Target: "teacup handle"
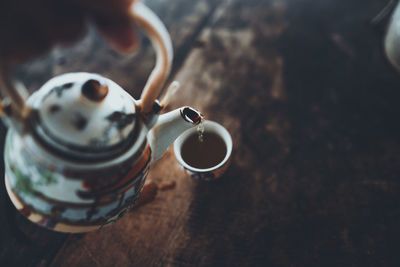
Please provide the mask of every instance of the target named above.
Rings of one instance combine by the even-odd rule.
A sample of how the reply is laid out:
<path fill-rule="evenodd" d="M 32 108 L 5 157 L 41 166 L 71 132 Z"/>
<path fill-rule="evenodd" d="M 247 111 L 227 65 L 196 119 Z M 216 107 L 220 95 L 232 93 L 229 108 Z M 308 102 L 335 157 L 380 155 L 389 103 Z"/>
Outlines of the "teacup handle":
<path fill-rule="evenodd" d="M 150 39 L 156 52 L 156 64 L 150 75 L 142 92 L 140 104 L 141 112 L 147 113 L 152 109 L 155 100 L 161 91 L 170 71 L 173 57 L 172 43 L 169 34 L 161 20 L 146 6 L 142 3 L 136 1 L 130 6 L 129 13 L 132 19 L 144 32 Z M 23 124 L 19 126 L 25 127 L 25 121 L 30 111 L 30 107 L 26 105 L 26 99 L 28 94 L 24 86 L 20 82 L 17 87 L 11 79 L 10 68 L 6 62 L 0 61 L 0 88 L 5 98 L 9 101 L 0 101 L 0 113 L 12 119 L 14 123 Z"/>

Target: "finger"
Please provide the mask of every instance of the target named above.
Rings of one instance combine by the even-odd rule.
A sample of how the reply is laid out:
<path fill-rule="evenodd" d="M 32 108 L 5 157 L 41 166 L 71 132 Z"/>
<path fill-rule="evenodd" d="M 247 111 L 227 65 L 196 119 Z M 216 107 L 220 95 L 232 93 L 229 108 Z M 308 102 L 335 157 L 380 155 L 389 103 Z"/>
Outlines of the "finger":
<path fill-rule="evenodd" d="M 36 41 L 43 42 L 43 36 L 34 34 L 36 30 L 33 26 L 32 18 L 26 14 L 25 9 L 19 8 L 18 2 L 6 1 L 0 1 L 0 17 L 1 21 L 0 26 L 0 34 L 1 38 L 0 47 L 0 55 L 2 61 L 13 61 L 15 56 L 19 61 L 29 58 L 31 51 L 37 51 L 40 53 L 47 45 L 45 44 L 37 46 Z"/>
<path fill-rule="evenodd" d="M 83 36 L 85 32 L 84 14 L 78 9 L 74 6 L 57 2 L 53 5 L 49 4 L 43 11 L 41 16 L 37 16 L 35 21 L 46 37 L 54 43 L 63 43 L 63 44 L 75 42 Z"/>
<path fill-rule="evenodd" d="M 98 16 L 99 17 L 94 18 L 95 24 L 106 40 L 112 47 L 121 52 L 126 53 L 130 53 L 134 51 L 137 47 L 138 43 L 138 39 L 134 24 L 130 18 L 126 15 L 111 19 L 110 18 Z"/>
<path fill-rule="evenodd" d="M 16 63 L 21 63 L 29 59 L 33 56 L 42 54 L 49 49 L 51 45 L 51 41 L 41 32 L 37 28 L 34 23 L 30 18 L 25 17 L 12 25 L 7 33 L 7 42 L 2 43 L 1 52 L 1 56 L 9 62 Z"/>
<path fill-rule="evenodd" d="M 129 8 L 135 0 L 111 0 L 113 1 L 107 0 L 67 0 L 74 2 L 82 8 L 88 11 L 92 14 L 103 15 L 116 15 L 127 14 L 129 9 Z"/>
<path fill-rule="evenodd" d="M 6 36 L 7 41 L 0 44 L 2 57 L 14 62 L 21 63 L 35 56 L 43 54 L 50 49 L 53 44 L 60 43 L 73 42 L 82 36 L 85 28 L 83 14 L 73 7 L 63 4 L 57 1 L 53 4 L 47 1 L 42 0 L 41 5 L 31 3 L 27 3 L 24 9 L 14 7 L 9 9 L 9 13 L 3 17 L 0 27 L 0 32 L 1 36 Z"/>

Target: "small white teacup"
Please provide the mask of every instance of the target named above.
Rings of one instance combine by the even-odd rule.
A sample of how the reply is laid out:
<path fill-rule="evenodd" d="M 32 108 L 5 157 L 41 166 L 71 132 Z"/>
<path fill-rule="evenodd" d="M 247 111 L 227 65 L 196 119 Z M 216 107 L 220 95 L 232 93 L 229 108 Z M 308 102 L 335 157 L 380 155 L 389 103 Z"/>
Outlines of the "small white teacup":
<path fill-rule="evenodd" d="M 186 172 L 193 178 L 201 180 L 214 180 L 222 176 L 229 166 L 230 164 L 233 144 L 231 136 L 227 130 L 221 125 L 212 121 L 207 120 L 203 122 L 204 128 L 203 139 L 202 143 L 198 140 L 199 136 L 199 132 L 196 127 L 188 130 L 178 137 L 174 143 L 174 149 L 175 157 Z"/>

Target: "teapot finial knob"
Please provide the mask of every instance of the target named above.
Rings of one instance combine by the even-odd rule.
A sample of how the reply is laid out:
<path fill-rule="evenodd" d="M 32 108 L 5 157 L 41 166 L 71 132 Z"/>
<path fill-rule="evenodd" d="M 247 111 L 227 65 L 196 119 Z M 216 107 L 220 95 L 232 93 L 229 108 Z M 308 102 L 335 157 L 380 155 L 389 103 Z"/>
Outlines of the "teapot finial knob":
<path fill-rule="evenodd" d="M 101 81 L 99 81 L 95 79 L 91 79 L 87 81 L 82 85 L 82 94 L 88 99 L 95 102 L 99 102 L 103 100 L 107 95 L 109 89 L 107 84 Z"/>

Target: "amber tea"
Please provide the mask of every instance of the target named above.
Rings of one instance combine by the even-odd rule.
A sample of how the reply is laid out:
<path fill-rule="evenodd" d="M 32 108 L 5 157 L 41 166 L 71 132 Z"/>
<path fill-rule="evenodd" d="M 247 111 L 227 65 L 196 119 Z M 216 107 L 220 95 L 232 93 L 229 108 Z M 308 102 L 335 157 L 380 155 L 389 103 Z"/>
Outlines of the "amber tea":
<path fill-rule="evenodd" d="M 224 140 L 218 134 L 211 132 L 205 131 L 202 135 L 201 141 L 197 132 L 195 132 L 188 137 L 183 143 L 181 149 L 181 155 L 183 160 L 189 165 L 195 168 L 204 169 L 210 168 L 215 166 L 224 160 L 227 152 L 227 148 Z"/>
<path fill-rule="evenodd" d="M 221 125 L 216 122 L 203 119 L 203 123 L 197 128 L 192 128 L 184 132 L 174 143 L 174 151 L 176 159 L 188 175 L 197 180 L 212 181 L 221 177 L 226 171 L 230 164 L 233 144 L 232 139 L 228 131 Z"/>

